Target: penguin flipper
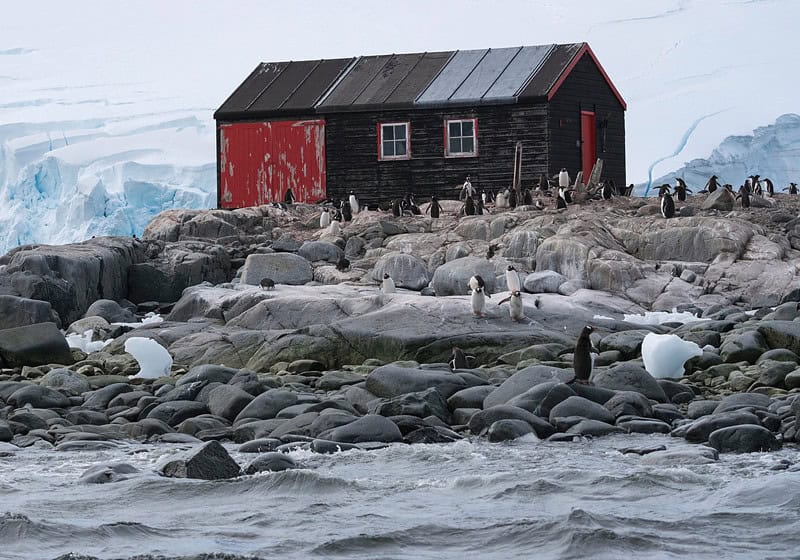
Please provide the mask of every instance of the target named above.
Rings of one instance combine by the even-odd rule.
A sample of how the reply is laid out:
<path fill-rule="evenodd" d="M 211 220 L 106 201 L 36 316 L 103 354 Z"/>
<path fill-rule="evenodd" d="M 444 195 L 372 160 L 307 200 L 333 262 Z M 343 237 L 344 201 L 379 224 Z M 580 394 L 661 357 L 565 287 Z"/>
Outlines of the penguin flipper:
<path fill-rule="evenodd" d="M 509 301 L 510 301 L 511 297 L 510 294 L 509 296 L 502 300 L 498 302 L 498 306 Z"/>

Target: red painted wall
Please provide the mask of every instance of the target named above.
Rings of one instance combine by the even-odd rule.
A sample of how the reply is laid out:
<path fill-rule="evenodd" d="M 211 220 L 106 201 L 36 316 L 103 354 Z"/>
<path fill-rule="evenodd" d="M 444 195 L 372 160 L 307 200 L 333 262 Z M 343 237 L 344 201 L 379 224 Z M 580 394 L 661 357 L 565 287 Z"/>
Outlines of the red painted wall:
<path fill-rule="evenodd" d="M 219 203 L 221 208 L 239 208 L 283 201 L 287 188 L 291 187 L 297 202 L 312 202 L 325 198 L 326 188 L 325 143 L 325 120 L 295 120 L 245 123 L 223 124 L 219 126 L 220 173 L 219 182 Z"/>

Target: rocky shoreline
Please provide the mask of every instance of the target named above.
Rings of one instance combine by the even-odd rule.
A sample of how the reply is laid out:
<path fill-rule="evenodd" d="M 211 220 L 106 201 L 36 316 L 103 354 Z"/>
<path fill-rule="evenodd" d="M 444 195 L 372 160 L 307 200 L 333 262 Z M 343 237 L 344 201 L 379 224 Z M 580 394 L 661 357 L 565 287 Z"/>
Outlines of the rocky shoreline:
<path fill-rule="evenodd" d="M 721 195 L 691 198 L 671 221 L 660 218 L 653 200 L 624 198 L 573 205 L 565 212 L 525 208 L 473 217 L 457 217 L 458 204 L 444 200 L 445 216 L 436 220 L 423 216 L 396 218 L 381 212 L 361 212 L 336 235 L 318 229 L 319 207 L 298 204 L 286 209 L 269 206 L 233 211 L 169 211 L 154 219 L 141 239 L 97 238 L 75 245 L 20 247 L 0 259 L 0 453 L 34 445 L 65 451 L 111 446 L 128 439 L 195 446 L 175 464 L 161 466 L 163 475 L 220 478 L 295 466 L 281 451 L 301 447 L 321 452 L 393 443 L 434 443 L 482 436 L 495 443 L 524 436 L 566 442 L 613 433 L 668 433 L 698 444 L 696 458 L 713 460 L 718 452 L 771 450 L 800 441 L 796 428 L 800 411 L 800 275 L 800 203 L 788 195 L 763 201 L 764 207 L 741 211 Z M 641 343 L 647 333 L 675 334 L 704 348 L 702 355 L 687 362 L 681 379 L 654 379 L 642 366 Z M 148 337 L 168 350 L 174 361 L 169 375 L 155 379 L 131 378 L 141 367 L 123 348 L 130 337 Z M 578 332 L 588 323 L 594 327 L 592 342 L 598 351 L 591 384 L 573 383 L 572 353 Z M 510 263 L 522 272 L 524 321 L 514 322 L 499 302 L 507 293 L 503 272 Z M 486 318 L 472 317 L 466 283 L 475 272 L 483 275 L 490 293 Z M 688 311 L 700 318 L 682 323 L 642 324 L 645 311 Z M 240 450 L 263 454 L 246 467 L 232 466 L 219 441 L 241 444 Z M 90 353 L 68 347 L 62 329 L 110 344 Z M 451 370 L 447 363 L 454 346 L 473 356 L 470 367 Z M 108 466 L 87 477 L 93 482 L 113 481 L 131 475 Z M 682 461 L 668 450 L 636 449 L 650 460 Z M 400 289 L 394 294 L 381 294 L 377 282 L 388 272 Z M 166 320 L 133 326 L 146 312 L 160 312 Z M 264 275 L 277 282 L 274 291 L 257 287 Z M 345 271 L 334 266 L 344 256 L 351 264 Z"/>

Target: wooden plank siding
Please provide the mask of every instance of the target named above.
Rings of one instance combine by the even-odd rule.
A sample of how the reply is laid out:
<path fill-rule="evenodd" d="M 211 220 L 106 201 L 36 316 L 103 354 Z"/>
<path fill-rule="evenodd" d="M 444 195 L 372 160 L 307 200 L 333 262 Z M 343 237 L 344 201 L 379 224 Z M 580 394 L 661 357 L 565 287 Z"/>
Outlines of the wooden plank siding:
<path fill-rule="evenodd" d="M 604 160 L 602 179 L 612 178 L 618 187 L 626 185 L 625 160 L 625 119 L 623 107 L 588 54 L 584 54 L 561 85 L 551 100 L 548 107 L 550 157 L 549 164 L 549 172 L 551 176 L 562 168 L 566 168 L 573 179 L 581 167 L 581 150 L 579 142 L 581 135 L 581 110 L 594 111 L 596 122 L 596 136 L 597 157 Z M 601 124 L 607 122 L 604 139 Z"/>
<path fill-rule="evenodd" d="M 433 193 L 442 199 L 456 197 L 466 175 L 470 175 L 473 185 L 480 191 L 510 186 L 513 178 L 514 147 L 517 141 L 523 141 L 522 186 L 532 185 L 547 168 L 547 115 L 546 102 L 531 105 L 506 105 L 435 109 L 414 109 L 377 112 L 350 112 L 325 115 L 326 125 L 327 192 L 329 197 L 341 199 L 352 189 L 360 199 L 371 205 L 401 197 L 412 191 L 418 202 L 425 202 Z M 445 120 L 477 118 L 478 140 L 478 157 L 444 158 Z M 378 126 L 382 122 L 411 122 L 411 160 L 379 161 Z"/>

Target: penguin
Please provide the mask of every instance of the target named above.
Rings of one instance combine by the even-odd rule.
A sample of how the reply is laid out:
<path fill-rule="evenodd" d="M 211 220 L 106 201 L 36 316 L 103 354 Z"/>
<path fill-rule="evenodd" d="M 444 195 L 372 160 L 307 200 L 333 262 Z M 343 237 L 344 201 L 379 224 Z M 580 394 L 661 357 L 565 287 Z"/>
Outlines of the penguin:
<path fill-rule="evenodd" d="M 391 206 L 393 216 L 398 217 L 402 216 L 402 210 L 401 203 L 400 199 L 395 199 L 392 203 L 392 208 Z"/>
<path fill-rule="evenodd" d="M 475 211 L 476 215 L 483 215 L 484 213 L 484 207 L 482 199 L 478 197 L 475 203 Z"/>
<path fill-rule="evenodd" d="M 449 367 L 451 371 L 457 369 L 469 369 L 469 358 L 461 349 L 457 347 L 452 348 L 451 358 L 448 363 Z"/>
<path fill-rule="evenodd" d="M 570 179 L 569 174 L 565 168 L 562 168 L 558 175 L 558 183 L 559 187 L 564 188 L 569 188 Z"/>
<path fill-rule="evenodd" d="M 478 317 L 486 317 L 487 315 L 485 311 L 485 296 L 483 288 L 478 287 L 478 288 L 472 290 L 471 301 L 473 316 Z"/>
<path fill-rule="evenodd" d="M 741 186 L 738 193 L 735 198 L 737 199 L 741 199 L 741 204 L 743 209 L 746 208 L 750 208 L 750 190 L 746 184 Z"/>
<path fill-rule="evenodd" d="M 349 204 L 351 208 L 352 214 L 355 215 L 359 213 L 360 209 L 359 202 L 353 190 L 351 190 L 349 194 Z"/>
<path fill-rule="evenodd" d="M 519 322 L 525 317 L 524 315 L 521 294 L 519 290 L 516 290 L 511 292 L 508 297 L 498 303 L 500 305 L 506 302 L 509 302 L 509 312 L 510 318 L 514 321 Z"/>
<path fill-rule="evenodd" d="M 341 230 L 340 221 L 336 220 L 332 220 L 329 226 L 326 233 L 333 236 L 340 236 Z"/>
<path fill-rule="evenodd" d="M 470 176 L 467 175 L 460 194 L 459 199 L 465 199 L 468 197 L 472 197 L 476 194 L 473 186 L 470 180 Z"/>
<path fill-rule="evenodd" d="M 532 193 L 530 188 L 525 188 L 523 191 L 523 204 L 527 206 L 529 206 L 533 204 L 533 202 Z"/>
<path fill-rule="evenodd" d="M 687 196 L 687 192 L 692 193 L 691 189 L 686 185 L 685 181 L 681 178 L 676 178 L 675 192 L 679 201 L 685 201 Z"/>
<path fill-rule="evenodd" d="M 558 187 L 558 195 L 556 198 L 556 209 L 563 210 L 567 208 L 566 191 L 564 187 Z"/>
<path fill-rule="evenodd" d="M 507 196 L 508 200 L 508 206 L 513 209 L 516 208 L 517 204 L 517 194 L 515 189 L 510 189 Z"/>
<path fill-rule="evenodd" d="M 287 188 L 284 198 L 284 203 L 288 205 L 291 205 L 295 203 L 295 196 L 291 188 Z"/>
<path fill-rule="evenodd" d="M 472 197 L 468 195 L 465 200 L 464 211 L 465 215 L 470 216 L 475 215 L 475 206 Z"/>
<path fill-rule="evenodd" d="M 602 198 L 606 200 L 611 199 L 615 194 L 613 186 L 613 183 L 604 182 L 602 185 L 600 193 Z"/>
<path fill-rule="evenodd" d="M 505 275 L 507 287 L 509 292 L 521 292 L 521 284 L 520 280 L 519 275 L 513 265 L 508 265 Z"/>
<path fill-rule="evenodd" d="M 319 221 L 319 225 L 321 229 L 325 229 L 330 225 L 331 221 L 331 215 L 329 210 L 327 207 L 323 207 L 320 217 Z"/>
<path fill-rule="evenodd" d="M 486 288 L 484 280 L 481 276 L 476 274 L 471 277 L 468 283 L 470 289 L 474 291 L 479 289 L 485 293 L 486 297 L 491 298 L 491 295 Z"/>
<path fill-rule="evenodd" d="M 797 195 L 798 193 L 797 183 L 790 183 L 789 186 L 782 189 L 783 191 L 787 191 L 792 195 Z"/>
<path fill-rule="evenodd" d="M 590 338 L 593 328 L 587 325 L 582 330 L 576 342 L 573 357 L 573 366 L 575 374 L 573 382 L 584 383 L 588 383 L 592 372 L 593 362 L 591 355 L 592 342 Z"/>
<path fill-rule="evenodd" d="M 260 282 L 260 287 L 263 289 L 267 290 L 271 290 L 275 287 L 275 283 L 271 278 L 265 277 Z"/>
<path fill-rule="evenodd" d="M 492 244 L 491 243 L 488 247 L 486 255 L 486 260 L 490 260 L 494 257 L 497 246 Z"/>
<path fill-rule="evenodd" d="M 483 190 L 481 191 L 481 195 L 480 197 L 485 207 L 488 201 L 488 196 L 485 190 Z"/>
<path fill-rule="evenodd" d="M 352 209 L 348 201 L 342 201 L 340 208 L 343 219 L 348 222 L 352 220 Z"/>
<path fill-rule="evenodd" d="M 349 269 L 351 264 L 349 260 L 345 257 L 341 257 L 338 261 L 336 265 L 336 269 L 339 271 L 345 271 Z"/>
<path fill-rule="evenodd" d="M 440 216 L 441 207 L 436 196 L 432 196 L 428 209 L 427 208 L 426 213 L 429 212 L 432 218 L 439 218 Z"/>
<path fill-rule="evenodd" d="M 544 210 L 545 207 L 543 202 L 541 200 L 537 199 L 534 204 L 535 208 L 538 210 Z"/>
<path fill-rule="evenodd" d="M 775 191 L 773 182 L 768 178 L 764 178 L 762 181 L 766 184 L 766 192 L 769 197 L 775 196 L 774 195 Z"/>
<path fill-rule="evenodd" d="M 755 193 L 759 196 L 763 196 L 763 191 L 760 182 L 760 175 L 756 174 L 757 175 L 752 175 L 748 177 L 749 181 L 749 194 Z M 748 184 L 746 180 L 746 184 Z"/>
<path fill-rule="evenodd" d="M 608 184 L 614 196 L 615 195 L 620 196 L 624 194 L 624 189 L 620 188 L 618 189 L 615 184 L 615 183 L 612 178 L 610 178 L 604 183 Z"/>
<path fill-rule="evenodd" d="M 388 273 L 384 273 L 383 279 L 381 285 L 381 291 L 385 294 L 395 293 L 396 289 L 394 281 Z"/>
<path fill-rule="evenodd" d="M 708 192 L 709 194 L 714 192 L 721 186 L 718 181 L 718 177 L 716 175 L 712 175 L 709 180 L 706 184 L 702 192 Z"/>
<path fill-rule="evenodd" d="M 663 194 L 661 197 L 661 201 L 660 208 L 662 216 L 666 219 L 674 217 L 675 213 L 675 204 L 673 199 L 669 191 L 669 187 L 670 186 L 666 185 L 667 188 L 663 190 Z"/>
<path fill-rule="evenodd" d="M 629 186 L 624 189 L 624 196 L 627 197 L 631 197 L 635 186 L 632 182 Z"/>
<path fill-rule="evenodd" d="M 495 207 L 498 208 L 506 208 L 507 206 L 507 200 L 505 195 L 502 191 L 498 193 L 497 194 L 495 200 Z"/>

